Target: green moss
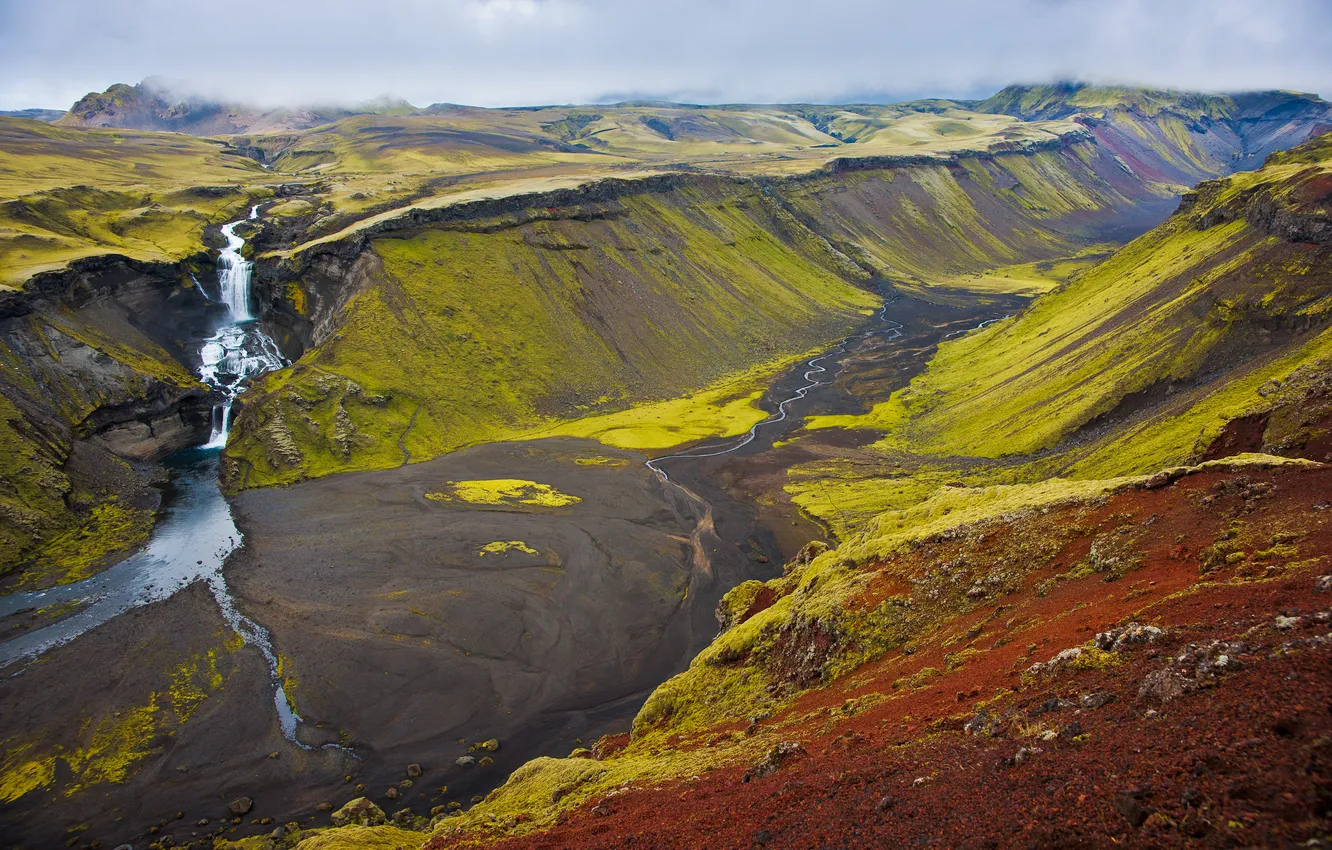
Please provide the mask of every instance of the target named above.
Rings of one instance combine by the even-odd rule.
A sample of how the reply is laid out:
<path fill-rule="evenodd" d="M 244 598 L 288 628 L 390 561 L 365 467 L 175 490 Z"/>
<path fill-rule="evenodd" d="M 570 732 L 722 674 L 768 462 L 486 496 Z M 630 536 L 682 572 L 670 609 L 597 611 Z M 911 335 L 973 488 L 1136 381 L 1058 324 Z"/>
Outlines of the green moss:
<path fill-rule="evenodd" d="M 424 834 L 389 826 L 366 827 L 356 826 L 346 826 L 341 828 L 318 831 L 304 838 L 295 846 L 297 850 L 418 850 L 428 837 Z"/>
<path fill-rule="evenodd" d="M 57 764 L 63 762 L 71 778 L 61 791 L 69 796 L 100 784 L 126 782 L 141 766 L 144 761 L 160 752 L 165 739 L 186 722 L 210 694 L 225 686 L 225 677 L 218 667 L 216 649 L 190 656 L 167 671 L 165 689 L 149 693 L 143 703 L 121 707 L 113 712 L 101 706 L 92 706 L 76 741 L 68 745 L 32 740 L 8 739 L 0 743 L 0 802 L 11 802 L 31 792 L 50 787 L 55 781 Z"/>
<path fill-rule="evenodd" d="M 1283 242 L 1252 227 L 1232 207 L 1246 202 L 1237 192 L 1275 192 L 1280 203 L 1296 203 L 1300 186 L 1313 185 L 1327 167 L 1283 164 L 1207 185 L 1187 215 L 1179 215 L 1039 300 L 1019 316 L 941 345 L 923 374 L 865 415 L 813 417 L 807 428 L 866 428 L 883 434 L 870 453 L 806 464 L 791 470 L 787 487 L 801 507 L 845 538 L 883 510 L 907 508 L 929 498 L 942 485 L 979 487 L 1030 483 L 1053 477 L 1104 480 L 1190 463 L 1207 449 L 1232 419 L 1296 403 L 1311 388 L 1309 377 L 1332 360 L 1332 328 L 1325 327 L 1332 298 L 1332 269 L 1324 253 L 1307 244 Z M 1299 325 L 1303 331 L 1272 339 L 1264 328 Z"/>
<path fill-rule="evenodd" d="M 443 491 L 425 494 L 425 498 L 443 502 L 460 502 L 488 506 L 508 506 L 563 507 L 581 502 L 582 498 L 561 492 L 550 485 L 519 479 L 488 479 L 447 482 Z"/>
<path fill-rule="evenodd" d="M 254 161 L 222 153 L 215 144 L 188 136 L 154 133 L 63 128 L 37 122 L 0 118 L 0 200 L 0 279 L 0 284 L 18 285 L 37 272 L 57 268 L 76 258 L 112 252 L 143 260 L 177 260 L 199 252 L 205 226 L 238 217 L 251 199 L 272 194 L 260 184 L 271 177 Z M 196 191 L 200 184 L 223 188 Z"/>
<path fill-rule="evenodd" d="M 851 330 L 878 300 L 776 238 L 752 188 L 740 191 L 752 204 L 714 203 L 734 196 L 734 186 L 631 197 L 613 210 L 520 225 L 481 223 L 462 230 L 429 229 L 409 238 L 374 242 L 385 273 L 353 300 L 339 333 L 286 371 L 257 382 L 232 434 L 230 487 L 272 484 L 349 469 L 394 467 L 405 458 L 425 459 L 472 443 L 561 433 L 591 435 L 615 445 L 660 449 L 702 437 L 741 432 L 765 415 L 751 404 L 765 377 L 801 352 L 826 344 Z"/>
<path fill-rule="evenodd" d="M 89 577 L 107 562 L 148 542 L 154 522 L 153 511 L 128 507 L 110 501 L 94 506 L 86 522 L 51 539 L 31 565 L 24 569 L 20 584 L 24 586 L 73 583 Z"/>

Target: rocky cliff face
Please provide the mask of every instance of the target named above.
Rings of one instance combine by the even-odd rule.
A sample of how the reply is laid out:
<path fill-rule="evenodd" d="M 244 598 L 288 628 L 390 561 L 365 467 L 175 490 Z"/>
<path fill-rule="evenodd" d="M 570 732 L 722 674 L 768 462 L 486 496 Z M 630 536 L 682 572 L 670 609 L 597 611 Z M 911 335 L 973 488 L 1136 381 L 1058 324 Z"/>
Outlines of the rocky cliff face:
<path fill-rule="evenodd" d="M 23 292 L 7 292 L 0 306 L 0 434 L 5 453 L 0 500 L 0 576 L 24 568 L 20 581 L 37 584 L 91 568 L 96 562 L 142 540 L 151 524 L 158 493 L 147 485 L 157 473 L 152 461 L 206 439 L 211 426 L 211 399 L 192 373 L 192 353 L 209 328 L 210 302 L 182 267 L 99 258 L 78 263 L 68 271 L 37 276 Z"/>

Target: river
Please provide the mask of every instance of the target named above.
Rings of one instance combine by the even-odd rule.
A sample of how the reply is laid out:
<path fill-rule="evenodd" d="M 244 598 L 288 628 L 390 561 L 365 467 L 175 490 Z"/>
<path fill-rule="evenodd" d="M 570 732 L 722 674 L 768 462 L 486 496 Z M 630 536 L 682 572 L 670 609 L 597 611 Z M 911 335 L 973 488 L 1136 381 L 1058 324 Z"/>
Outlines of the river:
<path fill-rule="evenodd" d="M 238 610 L 222 570 L 227 558 L 243 540 L 218 483 L 219 455 L 228 438 L 234 403 L 251 379 L 287 365 L 273 340 L 262 330 L 251 309 L 252 263 L 243 257 L 244 239 L 235 232 L 238 226 L 258 218 L 258 204 L 245 217 L 220 228 L 227 244 L 218 258 L 218 296 L 204 295 L 226 307 L 226 316 L 200 349 L 199 378 L 216 393 L 211 432 L 207 442 L 167 458 L 164 464 L 173 471 L 165 512 L 145 549 L 87 580 L 44 590 L 0 597 L 0 619 L 24 610 L 68 602 L 79 606 L 73 615 L 0 644 L 0 668 L 36 658 L 131 609 L 166 599 L 195 582 L 205 582 L 226 621 L 246 643 L 258 648 L 268 662 L 274 693 L 274 705 L 285 738 L 303 747 L 295 736 L 300 720 L 287 699 L 278 670 L 278 659 L 267 631 Z"/>

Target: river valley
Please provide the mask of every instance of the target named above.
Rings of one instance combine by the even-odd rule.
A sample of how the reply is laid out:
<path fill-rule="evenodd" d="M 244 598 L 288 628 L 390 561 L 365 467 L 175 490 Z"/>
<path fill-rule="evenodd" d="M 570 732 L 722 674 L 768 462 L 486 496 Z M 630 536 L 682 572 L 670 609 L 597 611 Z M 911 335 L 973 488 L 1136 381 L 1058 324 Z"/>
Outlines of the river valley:
<path fill-rule="evenodd" d="M 6 599 L 11 620 L 79 599 L 96 599 L 63 620 L 0 644 L 8 660 L 47 649 L 39 664 L 13 663 L 0 688 L 7 723 L 45 737 L 75 734 L 73 707 L 100 693 L 108 731 L 122 718 L 151 708 L 151 763 L 92 807 L 29 794 L 13 817 L 33 839 L 89 822 L 101 835 L 130 839 L 165 818 L 181 837 L 216 833 L 219 824 L 238 835 L 267 830 L 264 823 L 317 820 L 319 803 L 342 804 L 362 783 L 376 797 L 395 787 L 397 803 L 418 811 L 483 794 L 532 756 L 562 754 L 627 726 L 651 688 L 681 669 L 717 633 L 714 609 L 723 592 L 747 578 L 770 578 L 802 544 L 825 535 L 786 499 L 778 472 L 793 448 L 773 448 L 809 414 L 855 411 L 878 399 L 857 397 L 855 375 L 875 371 L 875 392 L 889 392 L 919 369 L 939 338 L 1001 315 L 1011 306 L 943 307 L 892 294 L 870 327 L 812 363 L 801 363 L 775 381 L 762 405 L 773 414 L 748 436 L 704 444 L 645 465 L 643 456 L 579 439 L 547 439 L 485 445 L 388 471 L 338 475 L 289 487 L 246 491 L 228 503 L 216 488 L 216 450 L 206 447 L 179 456 L 165 520 L 147 549 L 82 585 L 67 586 L 39 599 Z M 530 478 L 582 499 L 571 507 L 548 510 L 450 503 L 426 497 L 446 481 Z M 482 768 L 456 765 L 473 743 L 491 738 L 502 743 Z M 256 800 L 253 814 L 230 824 L 226 805 L 240 795 Z M 193 705 L 161 703 L 187 679 L 198 692 Z M 407 764 L 421 764 L 424 775 L 402 788 Z M 160 670 L 176 670 L 172 682 L 153 681 Z"/>
<path fill-rule="evenodd" d="M 396 805 L 418 811 L 485 793 L 532 756 L 564 754 L 605 734 L 624 731 L 651 689 L 684 667 L 716 634 L 715 606 L 724 592 L 747 578 L 770 579 L 803 544 L 826 534 L 789 503 L 779 473 L 802 448 L 775 448 L 811 413 L 856 412 L 879 400 L 920 369 L 939 339 L 1005 315 L 1018 302 L 942 306 L 887 292 L 886 304 L 862 331 L 777 378 L 762 403 L 771 416 L 740 437 L 703 443 L 654 460 L 578 438 L 487 444 L 393 470 L 346 474 L 224 498 L 217 487 L 217 457 L 247 380 L 285 363 L 251 311 L 250 268 L 235 230 L 250 217 L 225 226 L 217 297 L 228 317 L 201 347 L 198 370 L 217 398 L 209 441 L 173 457 L 164 518 L 146 549 L 86 581 L 0 599 L 0 617 L 15 636 L 0 644 L 0 663 L 9 665 L 0 692 L 7 726 L 48 742 L 72 738 L 84 722 L 77 709 L 98 694 L 104 705 L 94 715 L 111 751 L 128 747 L 128 736 L 149 736 L 98 804 L 30 793 L 9 814 L 25 838 L 35 841 L 85 825 L 115 840 L 139 838 L 152 824 L 185 838 L 269 831 L 268 823 L 316 820 L 320 803 L 339 805 L 362 784 L 373 797 L 395 788 Z M 534 479 L 576 499 L 569 507 L 533 510 L 521 504 L 474 505 L 435 498 L 445 481 Z M 71 784 L 95 780 L 124 752 L 72 753 L 49 766 Z M 462 765 L 472 744 L 492 738 L 502 743 L 479 767 Z M 226 808 L 238 796 L 257 801 L 238 823 Z M 402 786 L 407 764 L 420 764 L 424 775 Z"/>

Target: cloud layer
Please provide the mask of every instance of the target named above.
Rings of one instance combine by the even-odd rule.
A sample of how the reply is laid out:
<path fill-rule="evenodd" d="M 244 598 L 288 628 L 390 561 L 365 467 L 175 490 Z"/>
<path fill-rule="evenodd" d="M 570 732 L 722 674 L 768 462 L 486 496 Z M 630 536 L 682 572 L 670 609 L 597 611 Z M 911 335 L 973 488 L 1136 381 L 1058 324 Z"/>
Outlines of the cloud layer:
<path fill-rule="evenodd" d="M 1005 84 L 1070 78 L 1205 90 L 1288 88 L 1332 94 L 1332 5 L 1322 0 L 897 0 L 674 0 L 652 3 L 627 0 L 292 0 L 247 4 L 202 3 L 191 0 L 0 0 L 0 108 L 65 107 L 88 91 L 157 74 L 186 81 L 201 94 L 262 104 L 352 103 L 389 94 L 421 105 L 442 101 L 492 106 L 652 98 L 696 102 L 831 102 L 987 94 Z"/>

